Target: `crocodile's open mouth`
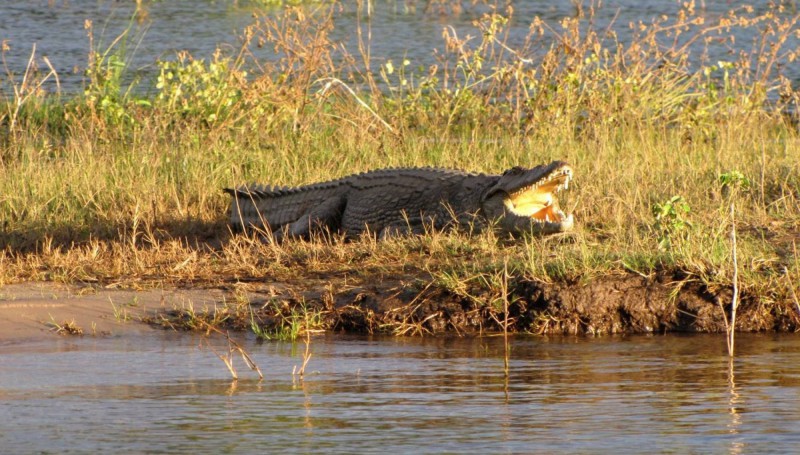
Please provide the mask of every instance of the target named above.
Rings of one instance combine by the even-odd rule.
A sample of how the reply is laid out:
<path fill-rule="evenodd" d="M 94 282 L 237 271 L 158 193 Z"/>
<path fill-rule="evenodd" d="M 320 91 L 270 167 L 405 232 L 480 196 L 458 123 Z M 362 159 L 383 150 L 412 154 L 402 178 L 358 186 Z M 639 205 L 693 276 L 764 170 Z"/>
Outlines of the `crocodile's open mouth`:
<path fill-rule="evenodd" d="M 568 189 L 572 176 L 572 169 L 567 165 L 563 165 L 538 182 L 515 191 L 504 199 L 505 206 L 511 212 L 518 216 L 525 216 L 541 222 L 558 223 L 571 221 L 572 215 L 566 214 L 560 209 L 556 195 L 562 190 Z"/>

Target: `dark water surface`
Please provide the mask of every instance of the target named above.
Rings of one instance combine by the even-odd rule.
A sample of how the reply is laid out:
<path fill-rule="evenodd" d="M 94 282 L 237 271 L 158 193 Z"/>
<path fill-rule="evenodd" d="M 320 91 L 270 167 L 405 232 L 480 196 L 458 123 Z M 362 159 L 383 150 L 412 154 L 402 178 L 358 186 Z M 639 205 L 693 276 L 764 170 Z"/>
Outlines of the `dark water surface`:
<path fill-rule="evenodd" d="M 90 47 L 84 25 L 86 20 L 92 20 L 96 50 L 105 51 L 114 39 L 130 25 L 134 24 L 126 45 L 125 57 L 129 64 L 129 79 L 136 74 L 150 81 L 157 72 L 156 60 L 173 60 L 177 51 L 186 50 L 197 58 L 209 58 L 218 46 L 235 54 L 244 28 L 254 22 L 257 1 L 197 0 L 143 1 L 143 14 L 135 15 L 135 2 L 107 0 L 39 0 L 27 2 L 0 2 L 0 38 L 9 48 L 5 55 L 7 69 L 16 75 L 19 84 L 35 44 L 37 65 L 47 71 L 43 57 L 47 57 L 57 71 L 62 90 L 68 92 L 80 91 Z M 360 25 L 366 36 L 368 24 L 372 33 L 371 52 L 374 65 L 408 58 L 414 66 L 434 64 L 434 49 L 444 50 L 443 29 L 451 26 L 460 38 L 481 35 L 472 23 L 491 7 L 463 0 L 464 9 L 459 13 L 437 6 L 426 8 L 426 1 L 374 0 L 369 21 L 354 0 L 342 1 L 334 17 L 336 27 L 331 34 L 332 42 L 344 44 L 351 54 L 358 55 L 356 29 Z M 633 0 L 607 0 L 596 12 L 592 22 L 597 30 L 613 30 L 623 44 L 631 39 L 630 23 L 649 22 L 662 15 L 675 17 L 681 1 L 644 2 Z M 516 49 L 523 42 L 534 17 L 540 17 L 558 30 L 560 20 L 577 14 L 571 1 L 527 0 L 509 2 L 515 8 L 507 43 Z M 719 60 L 733 61 L 740 50 L 750 51 L 756 44 L 757 28 L 737 31 L 735 46 L 712 45 L 704 59 L 710 66 Z M 763 12 L 767 1 L 745 2 L 726 0 L 706 0 L 697 4 L 708 23 L 715 23 L 726 13 L 745 4 L 754 4 L 757 12 Z M 800 80 L 800 69 L 795 65 L 780 69 L 792 80 Z M 260 58 L 269 59 L 275 57 L 270 46 L 255 50 Z M 786 2 L 785 16 L 796 14 L 794 2 Z M 798 46 L 798 40 L 793 37 L 786 45 L 787 49 Z M 541 43 L 542 50 L 548 48 L 552 35 Z M 55 91 L 52 79 L 45 87 Z M 504 11 L 506 2 L 499 2 L 499 10 Z M 5 71 L 0 71 L 0 82 L 5 78 Z M 265 12 L 269 14 L 280 10 L 276 8 Z"/>
<path fill-rule="evenodd" d="M 126 338 L 53 338 L 37 344 L 0 345 L 0 447 L 3 453 L 72 452 L 274 453 L 289 450 L 304 452 L 463 452 L 632 453 L 655 452 L 696 453 L 793 453 L 800 444 L 800 337 L 793 335 L 740 335 L 732 376 L 721 335 L 577 338 L 514 337 L 508 378 L 504 375 L 502 338 L 395 339 L 328 336 L 312 338 L 312 356 L 305 379 L 293 378 L 291 369 L 301 363 L 302 344 L 244 342 L 266 376 L 261 382 L 239 362 L 240 381 L 232 383 L 224 365 L 208 348 L 198 349 L 199 338 L 159 331 L 154 336 Z"/>

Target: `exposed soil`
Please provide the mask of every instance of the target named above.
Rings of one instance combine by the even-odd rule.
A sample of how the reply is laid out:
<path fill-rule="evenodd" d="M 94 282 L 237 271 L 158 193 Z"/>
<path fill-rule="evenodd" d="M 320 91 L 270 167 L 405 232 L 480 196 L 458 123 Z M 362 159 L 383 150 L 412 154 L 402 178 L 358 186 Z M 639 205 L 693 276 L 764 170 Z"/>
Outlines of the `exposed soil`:
<path fill-rule="evenodd" d="M 669 332 L 725 332 L 724 314 L 730 314 L 731 290 L 712 292 L 703 285 L 672 274 L 663 273 L 647 277 L 631 273 L 605 277 L 584 283 L 545 283 L 522 279 L 512 279 L 509 283 L 508 309 L 510 330 L 546 334 L 593 334 Z M 486 289 L 476 288 L 456 293 L 411 277 L 340 287 L 329 282 L 317 284 L 307 283 L 301 288 L 285 283 L 281 286 L 249 284 L 250 301 L 262 305 L 262 316 L 269 318 L 275 303 L 288 306 L 304 304 L 308 308 L 316 308 L 325 314 L 327 325 L 335 330 L 365 332 L 388 331 L 401 334 L 465 333 L 502 330 L 504 322 L 503 298 Z M 762 305 L 755 296 L 742 295 L 737 315 L 737 329 L 741 331 L 794 331 L 800 329 L 800 313 L 793 303 Z"/>
<path fill-rule="evenodd" d="M 648 277 L 631 273 L 608 276 L 587 282 L 545 283 L 518 278 L 509 280 L 507 300 L 494 291 L 476 286 L 472 289 L 449 290 L 425 277 L 411 275 L 370 280 L 330 276 L 304 277 L 288 282 L 249 281 L 231 280 L 227 283 L 208 285 L 195 283 L 182 289 L 121 290 L 99 286 L 84 287 L 42 283 L 17 284 L 0 288 L 0 341 L 40 337 L 44 334 L 67 334 L 58 328 L 70 322 L 85 335 L 116 335 L 148 329 L 141 321 L 176 329 L 191 327 L 191 318 L 201 318 L 231 329 L 249 330 L 252 317 L 264 324 L 279 323 L 286 314 L 301 307 L 320 314 L 320 326 L 328 330 L 371 333 L 384 332 L 401 335 L 460 334 L 501 331 L 505 320 L 504 305 L 507 301 L 509 330 L 545 334 L 591 334 L 669 332 L 723 332 L 732 296 L 729 288 L 714 293 L 700 283 L 670 273 L 661 273 Z M 737 317 L 737 329 L 741 331 L 797 331 L 800 327 L 800 316 L 794 302 L 761 304 L 756 296 L 743 295 Z"/>

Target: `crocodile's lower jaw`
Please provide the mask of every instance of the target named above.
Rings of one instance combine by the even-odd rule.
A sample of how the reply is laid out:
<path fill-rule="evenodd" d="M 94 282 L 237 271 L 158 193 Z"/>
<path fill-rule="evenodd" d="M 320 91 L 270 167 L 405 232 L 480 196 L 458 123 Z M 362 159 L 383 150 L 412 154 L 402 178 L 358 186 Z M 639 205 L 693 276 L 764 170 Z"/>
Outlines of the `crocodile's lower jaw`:
<path fill-rule="evenodd" d="M 574 225 L 574 218 L 572 214 L 564 216 L 560 221 L 552 222 L 548 221 L 540 222 L 542 226 L 542 232 L 547 233 L 554 233 L 568 231 L 572 229 Z"/>

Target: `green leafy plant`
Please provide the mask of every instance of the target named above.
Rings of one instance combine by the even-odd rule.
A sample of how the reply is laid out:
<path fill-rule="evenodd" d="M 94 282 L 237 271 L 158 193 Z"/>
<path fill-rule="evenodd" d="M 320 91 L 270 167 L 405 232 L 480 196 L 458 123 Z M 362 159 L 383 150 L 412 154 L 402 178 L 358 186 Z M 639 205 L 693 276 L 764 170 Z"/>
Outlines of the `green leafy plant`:
<path fill-rule="evenodd" d="M 690 207 L 682 196 L 674 196 L 666 201 L 661 203 L 657 203 L 652 206 L 652 213 L 655 219 L 654 227 L 658 235 L 658 245 L 660 250 L 667 251 L 673 249 L 673 242 L 677 239 L 685 239 L 692 225 L 686 217 L 690 212 Z"/>
<path fill-rule="evenodd" d="M 722 188 L 723 194 L 733 199 L 740 192 L 749 190 L 751 186 L 751 181 L 744 174 L 737 170 L 731 170 L 731 171 L 721 174 L 718 180 Z"/>
<path fill-rule="evenodd" d="M 158 65 L 160 70 L 156 86 L 158 93 L 156 97 L 156 106 L 164 108 L 169 112 L 174 113 L 190 118 L 194 117 L 199 118 L 210 124 L 226 119 L 234 104 L 242 97 L 240 88 L 248 73 L 240 69 L 232 59 L 220 55 L 219 50 L 208 63 L 203 59 L 194 59 L 184 52 L 179 54 L 176 61 L 159 61 Z"/>
<path fill-rule="evenodd" d="M 137 85 L 138 81 L 134 79 L 125 86 L 125 79 L 128 67 L 128 49 L 127 44 L 129 36 L 134 31 L 134 23 L 133 18 L 127 28 L 119 35 L 103 50 L 96 49 L 92 23 L 89 19 L 83 24 L 89 36 L 90 51 L 88 64 L 85 73 L 87 81 L 84 91 L 85 103 L 95 111 L 99 113 L 101 118 L 113 125 L 132 120 L 129 104 L 147 105 L 151 103 L 144 99 L 135 99 L 133 93 Z"/>

